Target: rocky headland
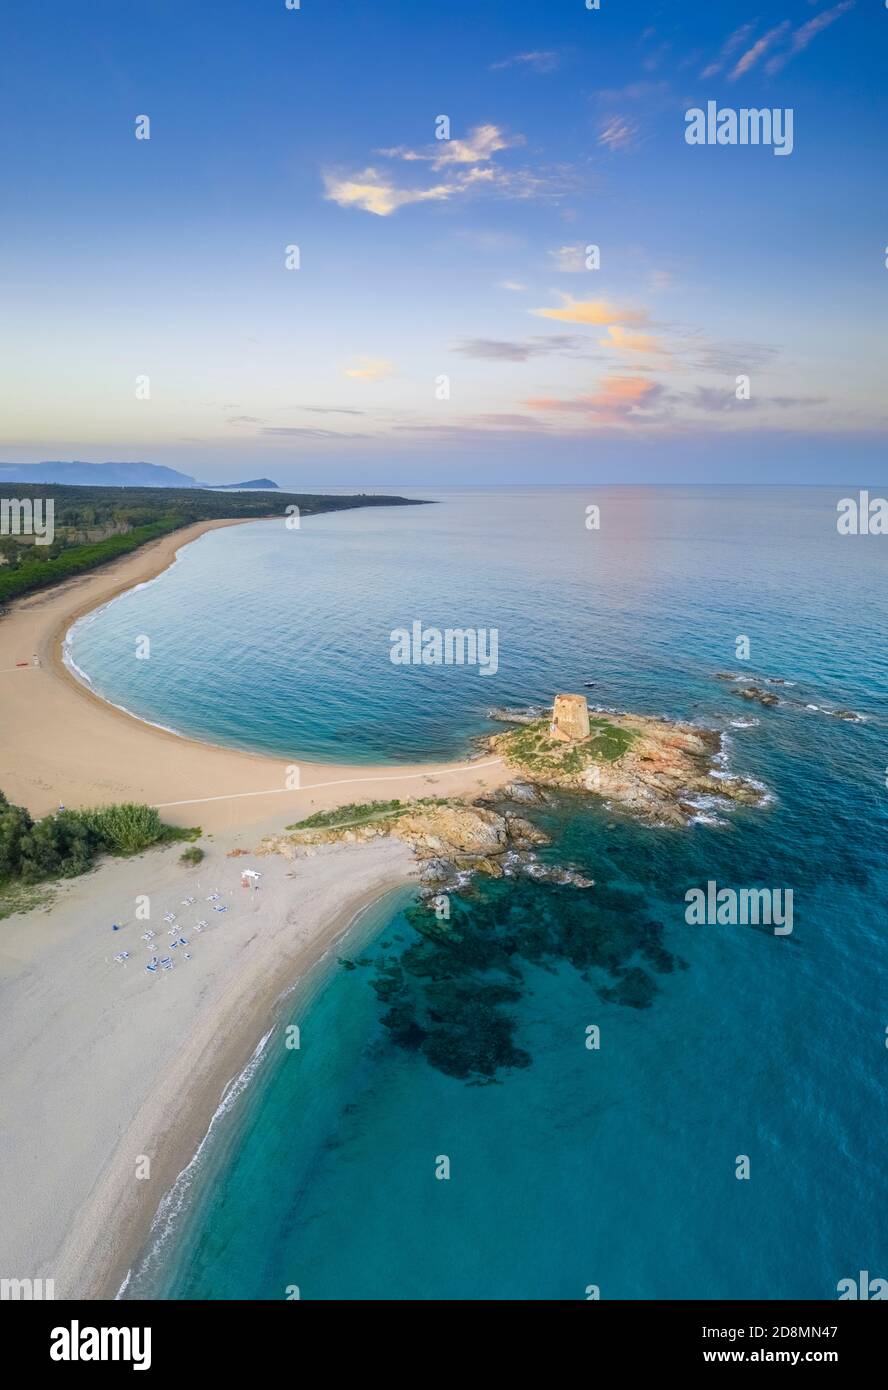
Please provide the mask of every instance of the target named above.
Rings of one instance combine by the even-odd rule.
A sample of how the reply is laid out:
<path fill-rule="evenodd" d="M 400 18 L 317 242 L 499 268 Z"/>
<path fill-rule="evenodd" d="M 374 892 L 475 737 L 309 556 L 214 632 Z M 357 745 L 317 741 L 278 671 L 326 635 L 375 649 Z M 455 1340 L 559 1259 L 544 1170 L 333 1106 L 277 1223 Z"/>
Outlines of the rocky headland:
<path fill-rule="evenodd" d="M 547 718 L 535 720 L 492 737 L 489 746 L 532 785 L 594 794 L 612 805 L 650 824 L 678 826 L 689 824 L 699 812 L 700 798 L 713 798 L 758 807 L 767 797 L 761 785 L 725 772 L 721 766 L 722 742 L 719 732 L 681 723 L 637 715 L 594 712 L 590 716 L 587 738 L 564 740 Z"/>

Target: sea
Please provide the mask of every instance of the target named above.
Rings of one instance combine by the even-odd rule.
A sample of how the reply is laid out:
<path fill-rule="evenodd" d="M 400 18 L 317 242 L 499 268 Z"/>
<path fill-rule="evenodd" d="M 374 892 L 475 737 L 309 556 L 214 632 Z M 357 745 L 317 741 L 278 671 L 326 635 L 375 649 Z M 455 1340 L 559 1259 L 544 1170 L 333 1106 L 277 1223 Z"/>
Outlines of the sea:
<path fill-rule="evenodd" d="M 540 861 L 580 869 L 594 888 L 514 877 L 477 879 L 449 897 L 446 927 L 405 888 L 372 905 L 307 984 L 286 997 L 262 1034 L 249 1069 L 233 1083 L 198 1154 L 166 1200 L 122 1297 L 146 1299 L 833 1299 L 843 1278 L 888 1277 L 885 1195 L 888 1045 L 888 538 L 838 534 L 837 503 L 857 488 L 590 486 L 404 490 L 429 505 L 376 508 L 261 522 L 204 534 L 166 572 L 80 622 L 69 637 L 68 662 L 101 696 L 146 720 L 197 738 L 277 756 L 367 764 L 467 758 L 498 725 L 490 710 L 546 705 L 558 691 L 583 691 L 592 706 L 692 721 L 722 732 L 721 766 L 763 784 L 763 805 L 739 807 L 702 797 L 687 828 L 642 825 L 592 796 L 563 796 L 525 812 L 551 837 Z M 793 928 L 688 923 L 687 893 L 708 885 L 792 891 Z M 481 665 L 394 663 L 394 633 L 413 626 L 496 632 L 496 661 Z M 776 705 L 743 698 L 744 684 L 777 696 Z"/>

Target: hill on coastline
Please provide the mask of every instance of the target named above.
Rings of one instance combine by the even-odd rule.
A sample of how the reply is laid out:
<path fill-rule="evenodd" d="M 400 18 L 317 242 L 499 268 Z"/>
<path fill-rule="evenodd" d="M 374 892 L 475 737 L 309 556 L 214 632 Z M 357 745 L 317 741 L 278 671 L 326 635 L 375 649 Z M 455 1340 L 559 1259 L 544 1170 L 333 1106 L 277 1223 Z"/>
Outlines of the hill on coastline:
<path fill-rule="evenodd" d="M 202 483 L 192 476 L 166 466 L 143 462 L 112 462 L 96 463 L 77 461 L 44 461 L 30 464 L 0 463 L 0 484 L 15 483 L 66 485 L 70 486 L 188 488 L 211 490 L 278 490 L 278 485 L 267 477 L 242 482 L 215 484 Z"/>

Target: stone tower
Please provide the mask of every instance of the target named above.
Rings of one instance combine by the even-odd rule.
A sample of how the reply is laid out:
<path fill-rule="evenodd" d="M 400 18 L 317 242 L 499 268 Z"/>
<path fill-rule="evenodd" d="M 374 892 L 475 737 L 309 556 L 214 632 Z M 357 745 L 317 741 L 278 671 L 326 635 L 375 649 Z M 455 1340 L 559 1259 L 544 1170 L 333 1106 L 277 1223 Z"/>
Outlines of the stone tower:
<path fill-rule="evenodd" d="M 550 733 L 553 737 L 568 741 L 574 741 L 589 738 L 590 728 L 587 698 L 580 694 L 560 694 L 555 697 Z"/>

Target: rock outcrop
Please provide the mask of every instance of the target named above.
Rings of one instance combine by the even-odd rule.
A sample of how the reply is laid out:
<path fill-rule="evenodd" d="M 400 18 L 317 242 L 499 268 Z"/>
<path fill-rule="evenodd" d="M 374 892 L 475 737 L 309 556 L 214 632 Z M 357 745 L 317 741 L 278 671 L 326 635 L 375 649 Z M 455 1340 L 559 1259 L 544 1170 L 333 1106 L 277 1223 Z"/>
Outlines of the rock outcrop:
<path fill-rule="evenodd" d="M 625 714 L 596 714 L 591 718 L 589 739 L 565 743 L 551 736 L 548 722 L 544 719 L 492 738 L 489 745 L 532 784 L 593 793 L 646 822 L 667 825 L 685 825 L 695 817 L 701 796 L 759 806 L 764 800 L 764 789 L 741 778 L 727 775 L 717 766 L 722 742 L 719 733 L 689 725 Z"/>

